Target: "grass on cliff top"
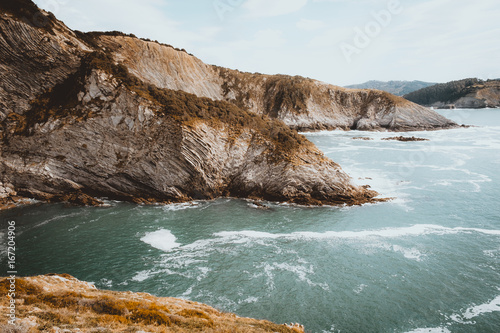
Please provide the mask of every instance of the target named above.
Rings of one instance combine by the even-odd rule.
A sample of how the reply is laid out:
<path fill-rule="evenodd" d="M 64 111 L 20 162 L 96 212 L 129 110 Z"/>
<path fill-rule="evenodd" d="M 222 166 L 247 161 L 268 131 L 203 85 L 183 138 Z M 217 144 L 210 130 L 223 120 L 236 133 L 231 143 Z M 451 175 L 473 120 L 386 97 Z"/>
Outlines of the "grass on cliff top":
<path fill-rule="evenodd" d="M 49 32 L 53 34 L 54 21 L 57 19 L 55 17 L 50 11 L 48 16 L 44 15 L 33 1 L 29 0 L 0 0 L 0 10 L 7 13 L 12 14 L 15 18 L 24 22 L 34 27 L 44 29 Z"/>
<path fill-rule="evenodd" d="M 24 325 L 19 326 L 19 330 L 8 331 L 7 316 L 0 317 L 0 332 L 27 332 L 50 331 L 58 327 L 62 329 L 74 330 L 78 329 L 84 332 L 90 332 L 100 327 L 101 331 L 112 332 L 134 332 L 138 331 L 159 332 L 233 332 L 242 333 L 265 332 L 295 333 L 304 331 L 262 320 L 257 320 L 237 317 L 231 314 L 227 314 L 197 303 L 184 302 L 181 306 L 176 300 L 171 304 L 149 295 L 146 299 L 136 299 L 137 294 L 91 290 L 87 293 L 51 290 L 47 291 L 25 278 L 16 278 L 16 294 L 18 318 L 35 317 L 36 326 L 23 330 L 28 327 Z M 3 295 L 7 295 L 11 283 L 5 278 L 0 280 L 0 291 Z M 7 306 L 9 302 L 9 298 L 5 297 L 0 300 L 0 308 Z"/>
<path fill-rule="evenodd" d="M 78 71 L 59 84 L 39 96 L 31 103 L 32 107 L 23 116 L 12 112 L 7 119 L 15 128 L 15 134 L 22 135 L 29 135 L 35 124 L 42 124 L 51 119 L 61 119 L 70 117 L 82 120 L 96 115 L 87 108 L 81 107 L 77 97 L 78 93 L 84 90 L 85 79 L 93 70 L 98 69 L 111 74 L 130 90 L 160 106 L 162 111 L 156 114 L 162 119 L 167 117 L 181 124 L 187 125 L 197 120 L 207 121 L 213 124 L 222 123 L 237 133 L 244 128 L 249 128 L 271 141 L 274 145 L 275 159 L 279 160 L 293 151 L 306 141 L 305 137 L 287 127 L 283 122 L 264 116 L 258 115 L 242 109 L 231 103 L 198 97 L 194 94 L 166 89 L 161 89 L 146 83 L 129 73 L 127 68 L 120 64 L 115 64 L 110 55 L 100 52 L 94 52 L 85 56 Z"/>

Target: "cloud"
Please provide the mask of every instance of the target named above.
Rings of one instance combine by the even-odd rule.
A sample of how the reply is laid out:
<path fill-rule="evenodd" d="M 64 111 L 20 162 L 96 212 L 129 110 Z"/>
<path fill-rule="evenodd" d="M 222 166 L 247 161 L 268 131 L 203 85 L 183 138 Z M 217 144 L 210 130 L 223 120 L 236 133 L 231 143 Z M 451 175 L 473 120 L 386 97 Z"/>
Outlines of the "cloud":
<path fill-rule="evenodd" d="M 243 8 L 249 11 L 249 16 L 254 17 L 268 17 L 279 16 L 289 14 L 300 10 L 307 4 L 308 0 L 248 0 L 243 4 Z"/>
<path fill-rule="evenodd" d="M 157 40 L 183 48 L 190 49 L 195 42 L 203 41 L 207 34 L 197 31 L 184 30 L 181 23 L 168 17 L 164 11 L 165 2 L 158 0 L 92 0 L 80 1 L 58 0 L 35 0 L 36 4 L 45 9 L 51 11 L 61 20 L 72 29 L 84 31 L 105 31 L 116 30 L 128 33 L 132 33 L 138 36 Z"/>
<path fill-rule="evenodd" d="M 326 26 L 325 23 L 319 20 L 302 19 L 296 23 L 297 28 L 307 31 L 312 31 L 320 29 Z"/>

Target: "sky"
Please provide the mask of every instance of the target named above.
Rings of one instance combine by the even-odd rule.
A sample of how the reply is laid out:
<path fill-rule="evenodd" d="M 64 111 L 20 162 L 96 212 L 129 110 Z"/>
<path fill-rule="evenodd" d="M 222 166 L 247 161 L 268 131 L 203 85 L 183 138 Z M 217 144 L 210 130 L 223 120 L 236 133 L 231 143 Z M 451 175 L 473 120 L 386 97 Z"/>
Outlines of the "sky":
<path fill-rule="evenodd" d="M 83 31 L 107 31 L 116 30 L 169 44 L 186 50 L 207 63 L 249 72 L 277 74 L 299 75 L 342 86 L 373 80 L 418 80 L 432 82 L 445 82 L 471 77 L 486 79 L 500 78 L 500 1 L 494 0 L 241 0 L 34 0 L 38 6 L 53 13 L 73 29 Z"/>

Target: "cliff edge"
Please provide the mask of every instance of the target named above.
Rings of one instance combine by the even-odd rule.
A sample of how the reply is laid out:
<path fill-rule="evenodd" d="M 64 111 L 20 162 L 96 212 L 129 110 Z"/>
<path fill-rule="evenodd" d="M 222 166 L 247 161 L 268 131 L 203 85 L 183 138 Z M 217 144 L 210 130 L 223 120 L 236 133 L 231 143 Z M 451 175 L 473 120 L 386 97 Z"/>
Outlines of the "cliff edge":
<path fill-rule="evenodd" d="M 136 76 L 142 80 L 161 88 L 181 90 L 203 97 L 229 102 L 253 113 L 264 115 L 281 120 L 291 128 L 301 131 L 342 129 L 403 131 L 454 128 L 457 124 L 431 110 L 381 90 L 347 89 L 300 76 L 272 75 L 244 72 L 206 64 L 194 56 L 166 45 L 121 34 L 97 33 L 86 34 L 93 44 L 108 51 L 115 61 L 122 63 Z"/>
<path fill-rule="evenodd" d="M 69 275 L 48 274 L 41 276 L 16 278 L 13 289 L 9 278 L 0 278 L 0 290 L 3 295 L 7 295 L 15 288 L 15 298 L 1 297 L 0 310 L 3 314 L 0 319 L 0 331 L 5 332 L 98 332 L 205 332 L 261 333 L 268 332 L 293 333 L 303 333 L 304 329 L 300 324 L 280 325 L 266 321 L 239 317 L 230 313 L 224 313 L 204 304 L 175 298 L 160 298 L 144 293 L 118 292 L 99 290 L 89 283 L 80 281 Z M 9 323 L 12 306 L 10 300 L 15 300 L 14 314 L 16 319 L 13 324 Z"/>

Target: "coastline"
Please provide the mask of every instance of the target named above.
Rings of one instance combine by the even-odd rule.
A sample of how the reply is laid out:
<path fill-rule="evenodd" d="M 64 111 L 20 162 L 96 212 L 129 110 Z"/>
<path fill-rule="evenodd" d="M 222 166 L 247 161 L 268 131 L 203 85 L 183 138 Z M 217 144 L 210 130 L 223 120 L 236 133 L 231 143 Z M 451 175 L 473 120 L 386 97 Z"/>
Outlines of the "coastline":
<path fill-rule="evenodd" d="M 172 331 L 179 332 L 227 332 L 256 333 L 261 332 L 304 333 L 304 327 L 299 324 L 276 324 L 269 321 L 240 317 L 234 314 L 222 312 L 204 304 L 176 298 L 156 297 L 148 293 L 118 292 L 97 289 L 93 284 L 81 281 L 67 274 L 48 274 L 34 277 L 18 277 L 15 281 L 15 304 L 15 326 L 8 322 L 8 317 L 3 315 L 0 321 L 0 329 L 5 332 L 18 331 L 28 332 L 41 330 L 57 332 L 67 330 L 83 332 L 93 332 L 97 329 L 109 332 L 137 331 L 158 332 Z M 0 303 L 0 311 L 8 314 L 10 300 L 5 296 Z M 6 295 L 10 285 L 9 279 L 0 277 L 0 288 Z"/>

